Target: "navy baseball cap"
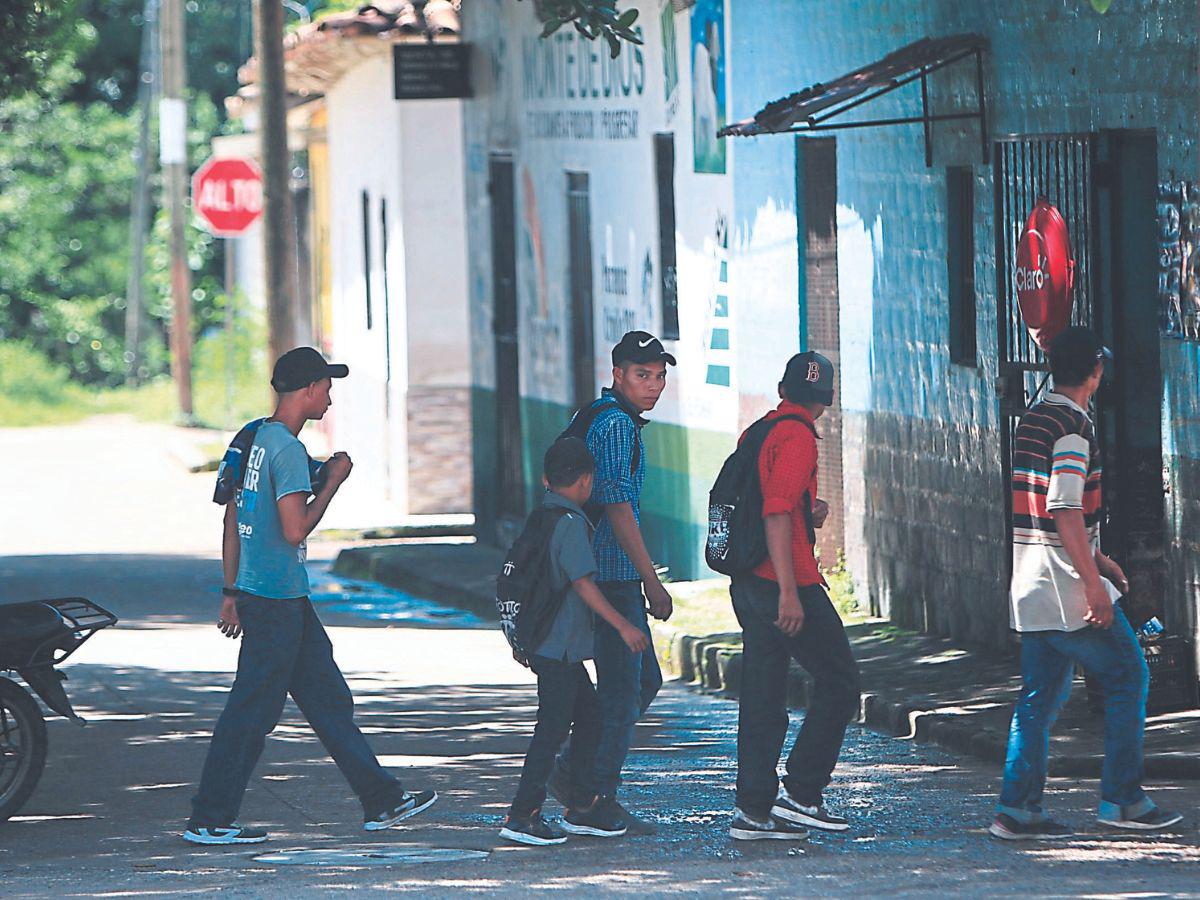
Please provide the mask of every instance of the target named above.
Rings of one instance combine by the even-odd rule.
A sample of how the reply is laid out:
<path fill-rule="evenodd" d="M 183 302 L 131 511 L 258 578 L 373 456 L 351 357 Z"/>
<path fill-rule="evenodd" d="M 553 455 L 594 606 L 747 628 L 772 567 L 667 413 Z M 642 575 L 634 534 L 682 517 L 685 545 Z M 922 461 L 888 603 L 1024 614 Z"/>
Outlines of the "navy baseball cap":
<path fill-rule="evenodd" d="M 833 404 L 834 369 L 833 364 L 825 357 L 813 350 L 793 355 L 787 364 L 782 381 L 783 390 L 787 399 L 795 403 L 815 402 L 829 407 Z"/>
<path fill-rule="evenodd" d="M 271 380 L 271 384 L 275 391 L 282 394 L 302 389 L 326 377 L 341 378 L 348 376 L 348 366 L 341 364 L 331 364 L 313 347 L 297 347 L 283 354 L 275 364 Z"/>
<path fill-rule="evenodd" d="M 1103 363 L 1106 372 L 1113 359 L 1113 353 L 1095 332 L 1083 326 L 1073 326 L 1065 329 L 1052 340 L 1046 356 L 1057 381 L 1067 384 L 1079 383 L 1094 371 L 1097 363 Z"/>
<path fill-rule="evenodd" d="M 644 363 L 661 361 L 671 365 L 676 365 L 676 358 L 666 350 L 659 339 L 646 331 L 632 331 L 625 334 L 612 351 L 613 366 L 618 367 L 625 363 Z"/>

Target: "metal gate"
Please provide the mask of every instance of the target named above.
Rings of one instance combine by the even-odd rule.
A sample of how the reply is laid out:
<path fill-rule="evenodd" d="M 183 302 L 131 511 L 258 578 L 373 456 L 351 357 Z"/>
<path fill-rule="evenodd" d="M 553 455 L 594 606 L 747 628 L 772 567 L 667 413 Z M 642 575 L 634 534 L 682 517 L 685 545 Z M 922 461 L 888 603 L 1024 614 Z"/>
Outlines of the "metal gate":
<path fill-rule="evenodd" d="M 1044 197 L 1060 210 L 1066 223 L 1076 262 L 1072 323 L 1101 330 L 1101 312 L 1093 254 L 1098 242 L 1098 215 L 1096 183 L 1097 143 L 1093 134 L 1059 134 L 1030 136 L 1013 134 L 996 140 L 994 178 L 996 239 L 998 383 L 1002 435 L 1001 450 L 1007 523 L 1011 527 L 1011 482 L 1014 433 L 1020 417 L 1044 392 L 1049 379 L 1048 366 L 1042 352 L 1027 331 L 1020 312 L 1014 282 L 1016 256 L 1022 228 L 1038 199 Z"/>

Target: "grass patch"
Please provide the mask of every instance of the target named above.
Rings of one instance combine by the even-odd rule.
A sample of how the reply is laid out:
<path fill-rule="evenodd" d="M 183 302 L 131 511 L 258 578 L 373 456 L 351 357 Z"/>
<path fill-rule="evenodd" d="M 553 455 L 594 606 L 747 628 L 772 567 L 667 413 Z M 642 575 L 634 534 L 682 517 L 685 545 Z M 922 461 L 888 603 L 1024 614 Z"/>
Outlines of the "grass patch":
<path fill-rule="evenodd" d="M 73 381 L 66 367 L 53 363 L 23 341 L 0 341 L 0 426 L 19 427 L 71 424 L 97 415 L 127 414 L 144 421 L 170 423 L 182 421 L 174 383 L 166 375 L 135 387 L 96 390 Z M 271 404 L 263 329 L 250 320 L 240 322 L 234 336 L 232 356 L 227 353 L 228 342 L 224 332 L 212 332 L 198 339 L 193 354 L 193 424 L 217 428 L 236 427 L 261 414 Z"/>

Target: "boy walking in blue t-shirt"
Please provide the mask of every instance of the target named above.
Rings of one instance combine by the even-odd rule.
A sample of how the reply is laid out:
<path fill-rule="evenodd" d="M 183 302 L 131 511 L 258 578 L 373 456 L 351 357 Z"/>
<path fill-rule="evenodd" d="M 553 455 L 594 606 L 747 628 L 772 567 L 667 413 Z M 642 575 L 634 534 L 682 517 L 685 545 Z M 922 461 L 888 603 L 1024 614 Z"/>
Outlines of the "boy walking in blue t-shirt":
<path fill-rule="evenodd" d="M 307 421 L 321 419 L 330 406 L 331 379 L 348 375 L 346 365 L 331 365 L 313 348 L 301 347 L 282 355 L 273 370 L 272 385 L 280 397 L 274 414 L 260 425 L 244 458 L 241 483 L 226 508 L 222 557 L 224 573 L 223 601 L 218 626 L 228 638 L 243 637 L 236 678 L 213 735 L 184 839 L 201 845 L 259 843 L 268 839 L 266 831 L 240 826 L 235 821 L 250 776 L 290 694 L 358 796 L 364 809 L 364 828 L 369 831 L 385 829 L 428 808 L 438 799 L 435 792 L 408 793 L 379 763 L 353 719 L 353 698 L 333 657 L 331 643 L 307 596 L 306 541 L 353 467 L 348 455 L 338 452 L 325 464 L 321 486 L 313 491 L 307 452 L 296 436 Z"/>
<path fill-rule="evenodd" d="M 563 828 L 573 834 L 606 837 L 622 836 L 627 827 L 619 815 L 605 813 L 594 782 L 595 755 L 601 729 L 597 694 L 582 661 L 593 658 L 594 614 L 610 625 L 633 654 L 640 654 L 650 646 L 645 633 L 618 613 L 602 594 L 593 579 L 598 569 L 592 548 L 590 526 L 582 508 L 591 495 L 595 462 L 584 441 L 572 436 L 556 441 L 545 454 L 543 481 L 547 489 L 543 505 L 565 509 L 550 536 L 549 561 L 552 588 L 567 592 L 546 636 L 531 653 L 529 663 L 538 678 L 538 711 L 536 727 L 526 757 L 519 786 L 500 836 L 532 846 L 564 843 L 566 835 L 546 821 L 541 812 L 556 753 L 570 734 L 567 751 L 573 780 Z"/>

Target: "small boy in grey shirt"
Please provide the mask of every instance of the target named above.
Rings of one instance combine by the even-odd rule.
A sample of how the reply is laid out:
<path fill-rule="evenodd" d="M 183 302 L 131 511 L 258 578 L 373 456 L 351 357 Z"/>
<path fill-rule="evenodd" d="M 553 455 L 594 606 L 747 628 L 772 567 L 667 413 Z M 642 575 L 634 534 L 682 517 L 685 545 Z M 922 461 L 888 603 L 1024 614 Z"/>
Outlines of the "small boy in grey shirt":
<path fill-rule="evenodd" d="M 555 756 L 569 734 L 570 770 L 577 774 L 563 828 L 572 833 L 606 837 L 621 836 L 626 830 L 623 820 L 598 798 L 589 780 L 599 733 L 599 709 L 595 689 L 583 662 L 593 656 L 594 615 L 598 615 L 617 631 L 633 653 L 640 653 L 649 646 L 649 636 L 615 611 L 595 585 L 596 563 L 592 549 L 591 528 L 582 508 L 591 494 L 595 463 L 583 440 L 573 437 L 557 440 L 545 454 L 543 482 L 547 489 L 543 506 L 565 508 L 551 535 L 549 558 L 553 587 L 567 591 L 546 637 L 530 655 L 529 664 L 538 677 L 538 714 L 534 734 L 527 753 L 517 793 L 500 835 L 519 843 L 535 845 L 560 844 L 567 836 L 546 821 L 541 812 Z"/>

